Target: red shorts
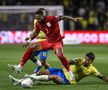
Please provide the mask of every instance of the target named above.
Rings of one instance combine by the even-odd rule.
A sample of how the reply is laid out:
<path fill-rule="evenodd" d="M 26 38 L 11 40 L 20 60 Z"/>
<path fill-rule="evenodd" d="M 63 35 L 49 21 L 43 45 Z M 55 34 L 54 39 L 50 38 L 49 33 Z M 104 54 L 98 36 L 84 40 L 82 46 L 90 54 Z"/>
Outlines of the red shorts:
<path fill-rule="evenodd" d="M 63 41 L 61 41 L 54 43 L 50 43 L 46 40 L 47 41 L 42 41 L 38 43 L 41 44 L 42 48 L 42 50 L 54 50 L 54 51 L 59 48 L 63 48 Z"/>

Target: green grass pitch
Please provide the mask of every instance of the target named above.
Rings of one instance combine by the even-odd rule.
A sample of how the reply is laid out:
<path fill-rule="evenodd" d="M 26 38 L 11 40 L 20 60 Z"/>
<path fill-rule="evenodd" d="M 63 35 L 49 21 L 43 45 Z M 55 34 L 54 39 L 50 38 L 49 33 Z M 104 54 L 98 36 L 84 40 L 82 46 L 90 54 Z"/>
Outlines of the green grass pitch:
<path fill-rule="evenodd" d="M 29 74 L 33 73 L 35 66 L 31 61 L 28 61 L 23 69 L 22 73 L 19 75 L 18 75 L 13 72 L 8 68 L 7 64 L 18 64 L 22 56 L 26 49 L 22 48 L 20 44 L 16 45 L 0 45 L 0 90 L 23 90 L 25 89 L 19 86 L 13 86 L 13 85 L 9 79 L 8 76 L 10 74 L 14 75 L 14 76 L 19 78 L 23 76 L 25 72 Z M 68 46 L 64 46 L 64 53 L 65 55 L 68 59 L 78 57 L 83 57 L 85 54 L 86 53 L 90 51 L 94 52 L 96 56 L 96 58 L 93 64 L 94 64 L 97 69 L 105 75 L 108 76 L 108 45 L 66 45 Z M 97 77 L 89 76 L 91 77 L 86 77 L 86 78 L 80 81 L 78 85 L 57 85 L 51 81 L 49 82 L 36 82 L 33 87 L 25 90 L 108 90 L 108 83 L 106 83 L 96 78 Z M 49 51 L 49 54 L 48 61 L 52 68 L 53 67 L 61 67 L 61 63 L 56 56 L 53 51 Z"/>

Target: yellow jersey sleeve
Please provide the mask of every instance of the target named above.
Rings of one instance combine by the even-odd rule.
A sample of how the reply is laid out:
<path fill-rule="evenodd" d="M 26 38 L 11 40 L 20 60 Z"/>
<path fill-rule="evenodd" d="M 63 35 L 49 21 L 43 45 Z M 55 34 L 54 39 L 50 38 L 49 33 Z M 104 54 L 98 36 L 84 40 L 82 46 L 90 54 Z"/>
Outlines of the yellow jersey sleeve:
<path fill-rule="evenodd" d="M 45 34 L 41 31 L 40 31 L 38 36 L 45 36 Z M 37 39 L 37 42 L 41 41 L 45 41 L 47 39 Z"/>
<path fill-rule="evenodd" d="M 82 58 L 78 58 L 77 61 L 76 65 L 77 64 L 78 65 L 82 65 L 82 64 L 84 60 Z"/>
<path fill-rule="evenodd" d="M 92 69 L 92 75 L 94 76 L 98 76 L 100 73 L 93 65 L 91 69 Z"/>
<path fill-rule="evenodd" d="M 34 20 L 34 28 L 36 28 L 36 24 L 37 20 L 35 18 Z"/>

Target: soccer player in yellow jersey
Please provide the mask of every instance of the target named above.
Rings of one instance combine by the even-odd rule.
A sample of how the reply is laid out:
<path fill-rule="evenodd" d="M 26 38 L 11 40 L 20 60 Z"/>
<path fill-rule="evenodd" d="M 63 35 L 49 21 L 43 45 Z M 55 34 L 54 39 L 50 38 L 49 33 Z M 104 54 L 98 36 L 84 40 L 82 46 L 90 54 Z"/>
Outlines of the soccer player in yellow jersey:
<path fill-rule="evenodd" d="M 105 76 L 100 73 L 92 64 L 95 58 L 95 55 L 91 52 L 90 52 L 86 54 L 84 59 L 77 58 L 69 60 L 69 63 L 75 76 L 75 80 L 71 81 L 69 77 L 66 69 L 64 67 L 63 69 L 57 68 L 51 68 L 41 71 L 38 73 L 40 75 L 36 76 L 35 74 L 29 75 L 27 75 L 27 77 L 32 79 L 35 80 L 39 80 L 48 81 L 52 80 L 57 84 L 76 84 L 82 79 L 88 76 L 92 75 L 106 82 L 108 82 L 108 77 Z M 17 79 L 10 75 L 9 74 L 9 78 L 15 83 L 13 84 L 21 84 L 21 83 L 23 79 Z"/>

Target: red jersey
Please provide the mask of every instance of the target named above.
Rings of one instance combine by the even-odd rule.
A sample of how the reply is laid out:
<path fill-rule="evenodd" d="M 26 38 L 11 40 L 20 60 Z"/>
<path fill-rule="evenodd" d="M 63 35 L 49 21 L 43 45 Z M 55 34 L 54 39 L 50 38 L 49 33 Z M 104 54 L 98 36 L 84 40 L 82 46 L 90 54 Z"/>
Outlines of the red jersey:
<path fill-rule="evenodd" d="M 59 22 L 61 18 L 59 15 L 59 17 L 51 16 L 46 16 L 44 22 L 38 22 L 37 21 L 35 30 L 38 34 L 40 31 L 43 31 L 45 34 L 49 43 L 54 43 L 62 40 L 63 37 L 62 37 L 60 33 L 60 29 L 58 24 L 58 20 Z"/>

